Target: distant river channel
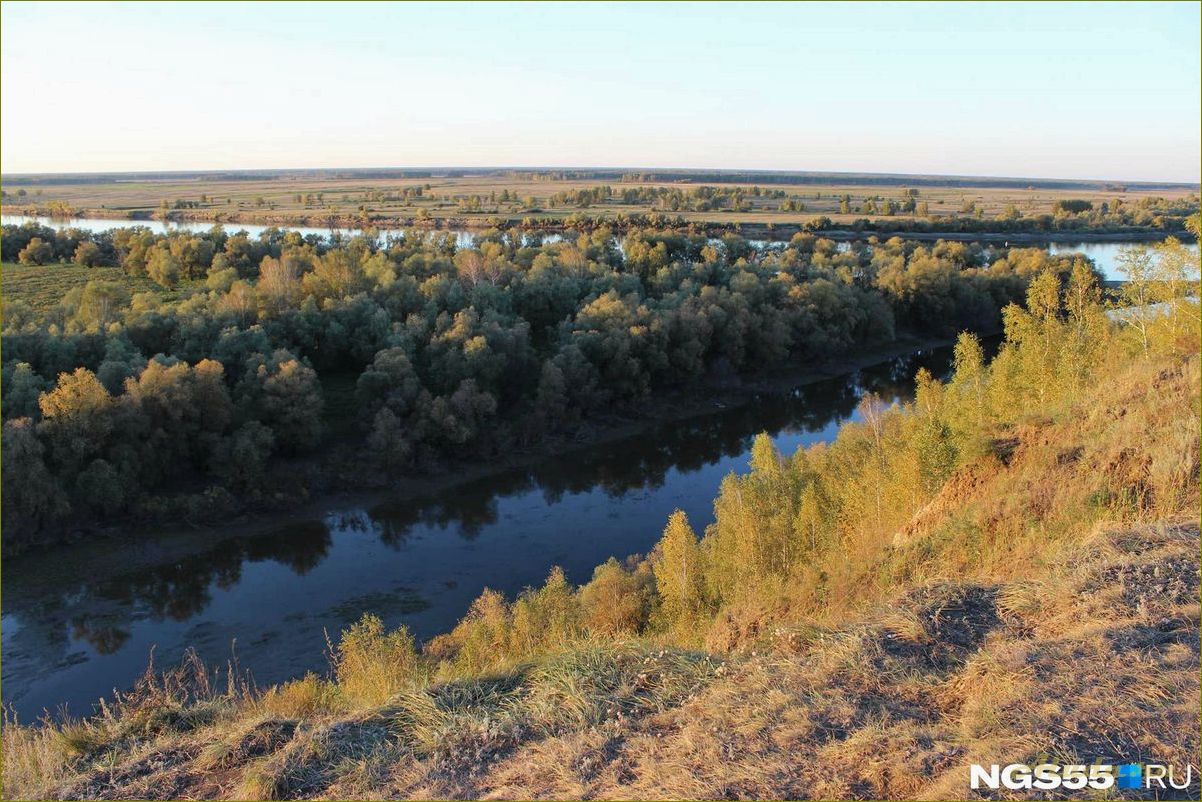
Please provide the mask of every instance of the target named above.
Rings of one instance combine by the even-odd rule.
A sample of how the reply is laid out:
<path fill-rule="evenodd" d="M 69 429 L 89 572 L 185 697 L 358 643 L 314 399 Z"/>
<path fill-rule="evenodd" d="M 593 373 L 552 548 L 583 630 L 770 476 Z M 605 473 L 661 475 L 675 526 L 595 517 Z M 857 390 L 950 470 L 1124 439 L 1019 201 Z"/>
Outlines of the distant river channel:
<path fill-rule="evenodd" d="M 147 227 L 157 233 L 176 231 L 205 232 L 211 229 L 216 223 L 201 221 L 177 222 L 88 218 L 57 218 L 14 215 L 2 215 L 0 224 L 20 224 L 31 221 L 56 229 L 75 228 L 95 232 L 138 226 Z M 1137 244 L 1149 244 L 1136 242 L 1028 243 L 1015 242 L 1014 247 L 1044 247 L 1052 254 L 1080 252 L 1092 259 L 1107 280 L 1121 280 L 1122 276 L 1117 269 L 1117 258 L 1122 249 Z M 455 235 L 458 247 L 471 247 L 479 231 L 462 228 L 439 229 L 438 231 Z M 223 225 L 229 233 L 243 230 L 255 237 L 272 227 L 252 224 L 228 223 Z M 296 231 L 303 235 L 331 236 L 331 229 L 288 225 L 274 227 L 283 230 Z M 553 233 L 536 235 L 544 244 L 562 240 L 563 235 Z M 380 239 L 403 236 L 404 230 L 379 230 Z M 749 240 L 754 247 L 765 247 L 772 243 L 761 240 Z M 971 235 L 961 235 L 953 238 L 971 240 Z M 1197 252 L 1197 244 L 1190 246 Z"/>

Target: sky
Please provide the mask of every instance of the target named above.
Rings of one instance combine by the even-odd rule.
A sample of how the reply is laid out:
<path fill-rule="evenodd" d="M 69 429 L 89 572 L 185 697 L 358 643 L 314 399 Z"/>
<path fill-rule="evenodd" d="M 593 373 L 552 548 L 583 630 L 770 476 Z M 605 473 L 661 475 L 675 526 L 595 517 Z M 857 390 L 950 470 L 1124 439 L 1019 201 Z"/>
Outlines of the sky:
<path fill-rule="evenodd" d="M 0 7 L 0 168 L 4 173 L 342 167 L 545 166 L 763 169 L 913 173 L 1199 182 L 1202 146 L 1199 3 L 1002 4 L 448 3 L 84 4 L 4 2 Z"/>

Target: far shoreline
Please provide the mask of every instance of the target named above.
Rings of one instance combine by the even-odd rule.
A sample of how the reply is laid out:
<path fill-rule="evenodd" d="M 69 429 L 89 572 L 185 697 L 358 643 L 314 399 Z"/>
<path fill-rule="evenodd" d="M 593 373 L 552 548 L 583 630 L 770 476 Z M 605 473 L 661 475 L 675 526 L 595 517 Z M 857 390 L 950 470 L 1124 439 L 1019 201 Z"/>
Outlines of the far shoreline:
<path fill-rule="evenodd" d="M 924 242 L 941 241 L 999 243 L 1007 245 L 1144 242 L 1160 242 L 1171 236 L 1188 243 L 1196 241 L 1188 231 L 1173 231 L 1144 227 L 1133 227 L 1122 230 L 984 231 L 922 231 L 882 228 L 847 228 L 811 229 L 800 223 L 686 221 L 683 225 L 669 226 L 666 230 L 717 237 L 731 234 L 749 239 L 786 243 L 794 234 L 803 233 L 839 242 L 860 241 L 873 237 L 883 241 L 894 237 Z M 59 221 L 92 220 L 154 224 L 208 223 L 225 226 L 252 225 L 286 229 L 298 227 L 361 232 L 365 227 L 362 217 L 281 213 L 173 211 L 164 216 L 154 212 L 95 208 L 77 210 L 69 216 L 56 216 L 36 207 L 0 206 L 3 216 L 38 217 Z M 391 230 L 408 229 L 436 232 L 460 230 L 484 232 L 502 225 L 502 230 L 514 229 L 536 234 L 584 233 L 604 227 L 620 233 L 632 228 L 646 228 L 645 224 L 624 223 L 609 217 L 591 218 L 587 224 L 570 225 L 560 218 L 468 215 L 424 219 L 409 217 L 383 217 L 372 219 L 366 227 Z"/>

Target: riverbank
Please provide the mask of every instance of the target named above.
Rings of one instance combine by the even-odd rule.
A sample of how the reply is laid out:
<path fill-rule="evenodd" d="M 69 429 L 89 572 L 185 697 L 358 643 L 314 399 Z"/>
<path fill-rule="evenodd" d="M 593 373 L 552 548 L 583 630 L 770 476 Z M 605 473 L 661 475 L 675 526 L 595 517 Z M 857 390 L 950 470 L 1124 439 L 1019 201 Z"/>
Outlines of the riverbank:
<path fill-rule="evenodd" d="M 562 235 L 586 232 L 604 226 L 619 234 L 649 225 L 634 218 L 599 216 L 571 225 L 565 219 L 571 215 L 550 215 L 544 212 L 514 215 L 457 215 L 418 217 L 407 215 L 373 215 L 367 220 L 361 214 L 293 212 L 174 210 L 164 214 L 156 211 L 89 208 L 77 210 L 64 220 L 105 220 L 160 224 L 208 223 L 226 226 L 244 225 L 356 232 L 369 228 L 390 231 L 409 229 L 437 232 L 484 232 L 494 228 L 515 229 L 530 233 Z M 1195 241 L 1189 231 L 1142 227 L 1065 229 L 1025 231 L 914 230 L 906 227 L 890 228 L 886 222 L 877 219 L 864 228 L 814 228 L 803 223 L 686 221 L 666 228 L 717 238 L 729 234 L 767 242 L 786 242 L 800 232 L 840 242 L 860 241 L 872 237 L 884 240 L 895 237 L 925 242 L 950 241 L 1039 246 L 1048 244 L 1157 242 L 1173 235 L 1186 242 Z M 31 217 L 53 217 L 45 208 L 0 206 L 3 215 Z"/>

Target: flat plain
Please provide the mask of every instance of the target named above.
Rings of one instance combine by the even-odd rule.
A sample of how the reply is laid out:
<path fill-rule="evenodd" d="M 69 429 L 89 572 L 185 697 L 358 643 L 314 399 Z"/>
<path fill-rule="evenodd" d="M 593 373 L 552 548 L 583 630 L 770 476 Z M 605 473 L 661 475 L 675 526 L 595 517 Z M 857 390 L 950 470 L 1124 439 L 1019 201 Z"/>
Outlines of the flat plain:
<path fill-rule="evenodd" d="M 997 218 L 1008 211 L 1028 217 L 1055 214 L 1058 202 L 1082 200 L 1093 205 L 1136 204 L 1146 199 L 1182 200 L 1198 194 L 1198 187 L 1180 184 L 1121 184 L 1102 182 L 1024 182 L 1018 179 L 833 174 L 632 172 L 456 171 L 423 173 L 347 170 L 92 176 L 4 176 L 4 214 L 66 214 L 94 217 L 194 220 L 254 223 L 402 225 L 426 220 L 485 226 L 495 219 L 558 221 L 579 213 L 595 218 L 658 213 L 690 223 L 797 226 L 825 216 L 835 225 L 848 225 L 857 220 L 937 221 L 958 217 Z"/>

